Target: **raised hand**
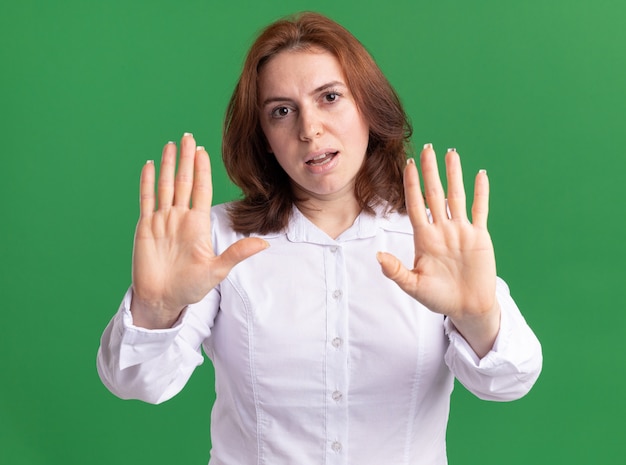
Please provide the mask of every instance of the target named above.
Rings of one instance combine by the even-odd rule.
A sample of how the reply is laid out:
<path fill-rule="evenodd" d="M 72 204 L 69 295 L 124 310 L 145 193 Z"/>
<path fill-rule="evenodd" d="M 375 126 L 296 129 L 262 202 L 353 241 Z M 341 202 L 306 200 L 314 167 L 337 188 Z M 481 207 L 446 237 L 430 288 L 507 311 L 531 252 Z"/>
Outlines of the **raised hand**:
<path fill-rule="evenodd" d="M 210 211 L 212 199 L 212 187 L 210 161 L 207 153 L 203 147 L 197 147 L 192 134 L 185 134 L 181 141 L 179 167 L 176 173 L 176 144 L 168 143 L 163 149 L 160 173 L 158 183 L 158 199 L 155 195 L 155 164 L 149 161 L 142 170 L 140 185 L 140 217 L 136 229 L 133 253 L 132 281 L 133 295 L 131 309 L 134 325 L 152 329 L 170 327 L 176 320 L 185 306 L 199 301 L 214 287 L 223 280 L 237 263 L 266 248 L 268 244 L 260 238 L 247 238 L 234 243 L 220 255 L 214 254 L 211 237 Z"/>
<path fill-rule="evenodd" d="M 489 186 L 486 172 L 480 171 L 476 177 L 471 223 L 467 217 L 465 193 L 459 155 L 453 148 L 448 151 L 445 158 L 448 183 L 447 203 L 438 171 L 436 157 L 431 145 L 427 144 L 421 154 L 421 166 L 424 183 L 424 192 L 432 220 L 428 216 L 415 163 L 409 159 L 404 175 L 404 181 L 407 209 L 414 232 L 415 256 L 412 270 L 408 270 L 396 257 L 382 252 L 377 255 L 384 274 L 395 282 L 406 292 L 434 312 L 447 315 L 479 356 L 485 355 L 491 348 L 499 330 L 500 309 L 496 299 L 496 269 L 493 245 L 487 229 Z"/>

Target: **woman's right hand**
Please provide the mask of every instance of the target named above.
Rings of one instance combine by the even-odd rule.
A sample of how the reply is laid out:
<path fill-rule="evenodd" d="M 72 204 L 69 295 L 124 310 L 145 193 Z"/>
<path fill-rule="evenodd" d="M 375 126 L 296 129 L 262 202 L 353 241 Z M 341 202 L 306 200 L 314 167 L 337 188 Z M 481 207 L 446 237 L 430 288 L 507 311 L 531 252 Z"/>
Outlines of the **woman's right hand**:
<path fill-rule="evenodd" d="M 259 238 L 245 238 L 234 243 L 220 255 L 214 254 L 211 237 L 210 211 L 212 199 L 212 187 L 210 161 L 207 153 L 203 147 L 197 147 L 192 134 L 185 134 L 181 141 L 179 166 L 176 173 L 176 144 L 168 143 L 163 150 L 157 193 L 158 199 L 155 195 L 155 168 L 153 162 L 147 162 L 141 173 L 140 190 L 140 217 L 137 225 L 133 252 L 132 279 L 133 297 L 131 307 L 134 325 L 151 329 L 171 327 L 175 323 L 185 306 L 199 301 L 213 288 L 222 281 L 236 264 L 267 247 L 268 243 Z"/>

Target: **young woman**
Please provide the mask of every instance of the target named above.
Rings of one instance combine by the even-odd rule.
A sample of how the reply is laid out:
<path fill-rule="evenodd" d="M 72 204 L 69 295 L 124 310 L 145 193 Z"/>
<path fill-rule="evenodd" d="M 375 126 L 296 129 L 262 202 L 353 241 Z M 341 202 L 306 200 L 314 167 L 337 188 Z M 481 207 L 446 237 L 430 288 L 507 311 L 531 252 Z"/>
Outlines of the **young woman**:
<path fill-rule="evenodd" d="M 250 464 L 446 464 L 445 435 L 454 376 L 479 398 L 505 401 L 524 396 L 538 377 L 542 362 L 540 345 L 512 300 L 506 285 L 496 274 L 494 253 L 487 227 L 489 185 L 486 171 L 476 174 L 471 223 L 468 218 L 459 156 L 453 148 L 446 151 L 447 196 L 443 190 L 432 145 L 426 144 L 420 155 L 424 197 L 414 161 L 405 154 L 411 130 L 396 94 L 363 46 L 344 28 L 319 14 L 307 13 L 269 25 L 252 45 L 226 114 L 222 153 L 229 176 L 243 191 L 243 200 L 213 207 L 209 156 L 188 133 L 181 139 L 179 169 L 175 172 L 177 146 L 168 142 L 163 151 L 156 199 L 154 163 L 148 162 L 142 171 L 140 216 L 135 237 L 132 286 L 102 337 L 97 369 L 105 385 L 118 396 L 160 404 L 180 391 L 202 359 L 201 346 L 214 364 L 217 395 L 211 416 L 211 465 Z"/>

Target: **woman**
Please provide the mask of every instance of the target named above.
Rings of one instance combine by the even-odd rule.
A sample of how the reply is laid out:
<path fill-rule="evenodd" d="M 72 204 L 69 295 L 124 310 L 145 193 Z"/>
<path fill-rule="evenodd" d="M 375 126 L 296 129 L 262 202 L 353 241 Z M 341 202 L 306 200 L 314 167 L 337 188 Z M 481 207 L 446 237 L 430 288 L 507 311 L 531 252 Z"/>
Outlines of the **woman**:
<path fill-rule="evenodd" d="M 169 142 L 163 150 L 156 203 L 154 163 L 146 163 L 141 176 L 141 211 L 135 238 L 132 286 L 102 338 L 97 367 L 104 383 L 115 395 L 159 404 L 180 391 L 196 366 L 202 363 L 201 346 L 214 364 L 217 396 L 213 409 L 211 464 L 381 464 L 446 464 L 445 433 L 454 376 L 482 399 L 513 400 L 526 394 L 538 377 L 541 366 L 541 347 L 511 298 L 505 283 L 496 276 L 493 247 L 487 230 L 488 180 L 484 170 L 476 175 L 471 224 L 467 217 L 460 161 L 454 148 L 446 152 L 447 200 L 438 174 L 435 152 L 429 143 L 420 154 L 424 198 L 414 162 L 404 152 L 411 130 L 396 94 L 362 45 L 345 29 L 321 15 L 309 13 L 269 25 L 253 44 L 228 108 L 224 134 L 223 156 L 228 173 L 245 194 L 240 201 L 211 208 L 210 161 L 189 133 L 181 139 L 179 169 L 175 172 L 177 146 Z"/>

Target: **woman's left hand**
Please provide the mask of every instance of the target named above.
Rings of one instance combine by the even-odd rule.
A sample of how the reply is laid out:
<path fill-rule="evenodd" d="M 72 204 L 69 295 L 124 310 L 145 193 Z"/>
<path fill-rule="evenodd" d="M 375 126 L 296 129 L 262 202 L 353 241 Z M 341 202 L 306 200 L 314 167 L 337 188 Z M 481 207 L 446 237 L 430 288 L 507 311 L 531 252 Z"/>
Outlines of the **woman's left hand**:
<path fill-rule="evenodd" d="M 487 228 L 489 184 L 486 172 L 482 170 L 476 176 L 471 223 L 467 217 L 465 192 L 459 156 L 455 149 L 448 150 L 445 159 L 448 184 L 447 202 L 438 172 L 436 157 L 431 145 L 427 144 L 421 154 L 421 167 L 424 183 L 425 197 L 432 219 L 428 214 L 420 186 L 420 181 L 414 161 L 410 158 L 405 169 L 404 182 L 407 210 L 414 232 L 415 256 L 412 270 L 408 269 L 393 255 L 379 251 L 377 256 L 384 274 L 397 283 L 399 287 L 435 313 L 446 314 L 479 356 L 483 357 L 492 347 L 499 330 L 500 310 L 496 297 L 496 269 L 493 245 Z"/>

